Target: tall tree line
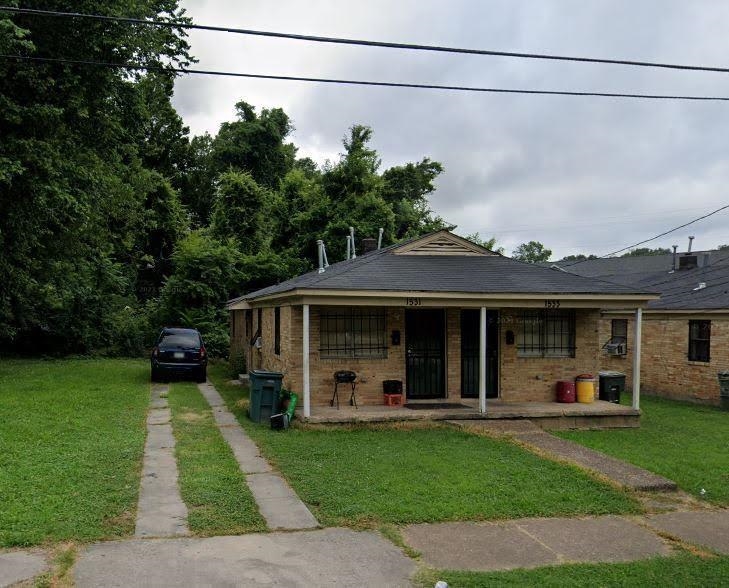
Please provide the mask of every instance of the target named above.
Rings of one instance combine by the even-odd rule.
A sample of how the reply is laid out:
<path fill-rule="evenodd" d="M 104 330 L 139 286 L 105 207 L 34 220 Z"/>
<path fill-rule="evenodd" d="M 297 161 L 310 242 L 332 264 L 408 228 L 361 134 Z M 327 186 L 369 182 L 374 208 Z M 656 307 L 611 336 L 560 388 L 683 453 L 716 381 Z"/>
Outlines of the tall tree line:
<path fill-rule="evenodd" d="M 187 324 L 201 327 L 212 353 L 227 353 L 227 323 L 223 303 L 232 296 L 286 279 L 313 267 L 316 239 L 326 239 L 332 259 L 343 256 L 347 228 L 353 225 L 359 238 L 376 236 L 379 227 L 384 227 L 386 244 L 446 226 L 431 210 L 427 201 L 443 166 L 428 159 L 382 170 L 379 156 L 371 147 L 372 129 L 355 124 L 345 136 L 340 159 L 321 166 L 299 155 L 290 138 L 293 123 L 281 108 L 258 109 L 242 100 L 236 106 L 236 119 L 222 124 L 216 135 L 191 136 L 171 103 L 175 74 L 169 69 L 194 62 L 183 27 L 155 27 L 74 19 L 56 19 L 0 13 L 0 53 L 92 61 L 133 62 L 153 69 L 147 73 L 65 64 L 0 60 L 0 349 L 15 352 L 140 354 L 161 324 Z M 190 22 L 175 0 L 139 0 L 67 1 L 15 2 L 15 6 L 160 19 L 179 25 Z"/>

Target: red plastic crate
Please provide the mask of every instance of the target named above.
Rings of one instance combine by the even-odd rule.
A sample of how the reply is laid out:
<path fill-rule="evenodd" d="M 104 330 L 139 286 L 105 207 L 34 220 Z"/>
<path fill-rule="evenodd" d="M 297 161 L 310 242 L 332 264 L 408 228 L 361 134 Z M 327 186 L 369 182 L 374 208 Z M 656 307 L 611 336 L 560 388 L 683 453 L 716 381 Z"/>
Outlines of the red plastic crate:
<path fill-rule="evenodd" d="M 401 406 L 403 403 L 403 394 L 384 394 L 384 404 L 387 406 Z"/>

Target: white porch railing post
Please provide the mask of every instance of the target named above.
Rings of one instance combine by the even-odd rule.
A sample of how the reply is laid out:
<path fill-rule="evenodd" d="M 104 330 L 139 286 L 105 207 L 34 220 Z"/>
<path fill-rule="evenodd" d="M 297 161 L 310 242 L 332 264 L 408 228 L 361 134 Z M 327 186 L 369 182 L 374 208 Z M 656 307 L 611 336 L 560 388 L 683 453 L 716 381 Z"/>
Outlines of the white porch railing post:
<path fill-rule="evenodd" d="M 480 324 L 479 367 L 479 413 L 486 413 L 486 386 L 487 376 L 486 371 L 487 339 L 486 337 L 487 311 L 486 307 L 481 307 L 480 312 Z"/>
<path fill-rule="evenodd" d="M 640 387 L 641 353 L 642 314 L 642 309 L 638 307 L 635 311 L 634 330 L 633 363 L 633 379 L 632 406 L 635 410 L 639 410 L 640 406 Z"/>
<path fill-rule="evenodd" d="M 311 414 L 310 387 L 309 344 L 309 304 L 303 304 L 303 342 L 302 346 L 303 358 L 303 410 L 305 418 L 309 418 Z"/>

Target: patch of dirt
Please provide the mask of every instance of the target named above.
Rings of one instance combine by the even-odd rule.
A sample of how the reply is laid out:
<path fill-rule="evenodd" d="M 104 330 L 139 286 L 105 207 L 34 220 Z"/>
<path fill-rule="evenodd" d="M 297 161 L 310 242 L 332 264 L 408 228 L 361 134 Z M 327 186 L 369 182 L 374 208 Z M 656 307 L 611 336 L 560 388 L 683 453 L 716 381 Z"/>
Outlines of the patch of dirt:
<path fill-rule="evenodd" d="M 206 419 L 209 415 L 203 413 L 191 412 L 186 412 L 175 415 L 175 419 L 186 422 L 193 423 L 199 422 Z"/>
<path fill-rule="evenodd" d="M 127 510 L 116 516 L 107 518 L 103 522 L 103 526 L 115 535 L 125 534 L 133 531 L 135 524 L 136 513 L 131 510 Z"/>

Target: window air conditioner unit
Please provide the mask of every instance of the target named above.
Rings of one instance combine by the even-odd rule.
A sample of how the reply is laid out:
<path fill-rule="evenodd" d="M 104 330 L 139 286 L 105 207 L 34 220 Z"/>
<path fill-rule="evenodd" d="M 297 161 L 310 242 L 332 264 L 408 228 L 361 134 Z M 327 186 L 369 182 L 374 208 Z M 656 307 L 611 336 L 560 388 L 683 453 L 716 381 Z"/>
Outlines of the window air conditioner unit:
<path fill-rule="evenodd" d="M 604 347 L 606 351 L 609 355 L 616 356 L 626 355 L 626 349 L 624 343 L 607 343 Z"/>

